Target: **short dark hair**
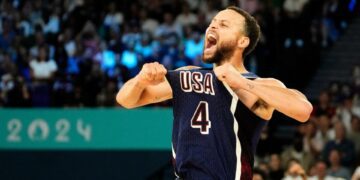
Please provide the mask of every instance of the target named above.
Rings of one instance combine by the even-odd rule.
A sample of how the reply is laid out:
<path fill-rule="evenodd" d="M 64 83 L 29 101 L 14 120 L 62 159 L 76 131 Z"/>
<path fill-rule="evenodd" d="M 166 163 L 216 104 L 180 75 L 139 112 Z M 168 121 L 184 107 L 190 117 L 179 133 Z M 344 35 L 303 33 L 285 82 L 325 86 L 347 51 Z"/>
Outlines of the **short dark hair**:
<path fill-rule="evenodd" d="M 257 174 L 261 176 L 263 180 L 264 180 L 268 179 L 267 175 L 264 171 L 259 168 L 255 167 L 253 170 L 253 175 Z"/>
<path fill-rule="evenodd" d="M 245 18 L 245 23 L 244 28 L 246 36 L 249 37 L 250 41 L 248 47 L 245 48 L 243 54 L 244 57 L 252 52 L 255 48 L 259 40 L 261 32 L 260 29 L 260 27 L 256 19 L 247 12 L 240 8 L 235 6 L 230 6 L 225 9 L 228 9 L 233 10 L 237 12 Z"/>

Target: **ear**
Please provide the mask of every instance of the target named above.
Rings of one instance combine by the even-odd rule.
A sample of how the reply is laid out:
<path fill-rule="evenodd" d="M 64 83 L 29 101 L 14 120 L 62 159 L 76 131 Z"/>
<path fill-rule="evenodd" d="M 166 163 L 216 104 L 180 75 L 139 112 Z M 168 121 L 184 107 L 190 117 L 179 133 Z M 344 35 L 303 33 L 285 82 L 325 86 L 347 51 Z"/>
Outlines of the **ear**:
<path fill-rule="evenodd" d="M 237 47 L 240 48 L 244 49 L 244 48 L 248 47 L 249 43 L 250 43 L 250 39 L 248 37 L 244 36 L 242 37 L 240 37 L 237 44 Z"/>

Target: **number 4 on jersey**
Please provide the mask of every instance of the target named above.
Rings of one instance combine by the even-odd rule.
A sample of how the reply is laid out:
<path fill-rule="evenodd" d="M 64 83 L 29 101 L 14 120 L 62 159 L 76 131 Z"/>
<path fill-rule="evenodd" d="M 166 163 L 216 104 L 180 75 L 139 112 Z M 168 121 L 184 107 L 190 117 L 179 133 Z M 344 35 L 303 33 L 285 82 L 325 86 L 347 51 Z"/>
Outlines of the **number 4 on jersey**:
<path fill-rule="evenodd" d="M 211 123 L 208 116 L 209 112 L 208 107 L 208 103 L 204 101 L 200 101 L 194 114 L 191 120 L 191 127 L 194 128 L 199 128 L 201 134 L 209 134 L 209 128 L 211 128 Z"/>

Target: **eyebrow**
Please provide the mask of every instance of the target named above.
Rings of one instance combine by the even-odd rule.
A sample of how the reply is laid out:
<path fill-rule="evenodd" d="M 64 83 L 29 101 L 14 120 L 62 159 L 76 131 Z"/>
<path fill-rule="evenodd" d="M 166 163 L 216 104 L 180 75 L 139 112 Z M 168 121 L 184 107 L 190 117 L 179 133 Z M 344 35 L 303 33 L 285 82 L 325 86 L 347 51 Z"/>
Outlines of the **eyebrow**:
<path fill-rule="evenodd" d="M 216 21 L 214 22 L 219 21 L 223 23 L 230 23 L 230 21 L 226 20 L 219 20 L 215 18 L 213 18 L 212 21 Z"/>

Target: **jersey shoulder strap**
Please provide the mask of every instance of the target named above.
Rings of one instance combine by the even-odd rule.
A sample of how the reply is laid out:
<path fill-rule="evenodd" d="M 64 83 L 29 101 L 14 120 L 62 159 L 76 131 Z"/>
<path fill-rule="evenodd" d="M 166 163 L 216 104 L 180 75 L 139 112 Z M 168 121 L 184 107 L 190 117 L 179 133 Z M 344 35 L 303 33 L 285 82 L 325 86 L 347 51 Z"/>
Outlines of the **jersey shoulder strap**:
<path fill-rule="evenodd" d="M 254 80 L 260 77 L 254 73 L 250 72 L 241 74 L 242 76 L 246 78 L 252 80 Z"/>

